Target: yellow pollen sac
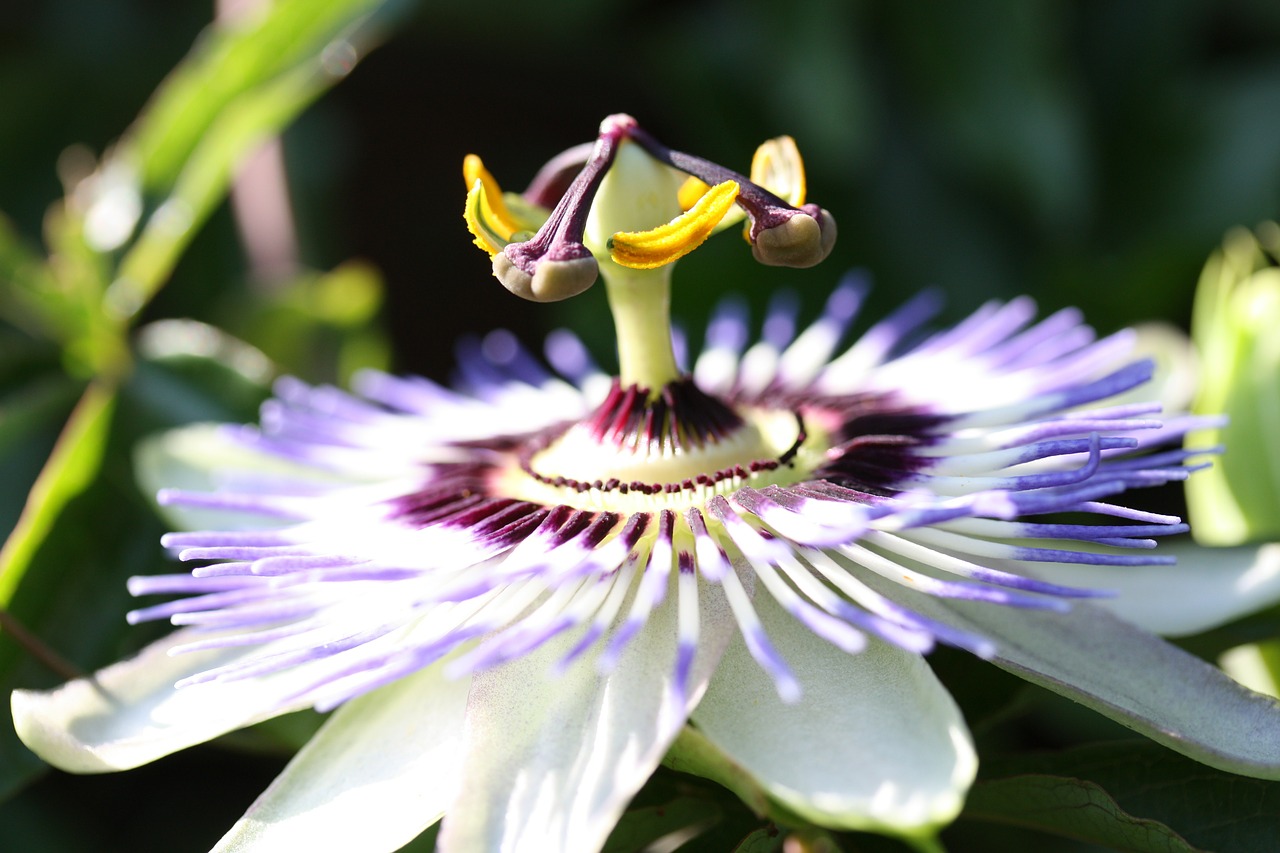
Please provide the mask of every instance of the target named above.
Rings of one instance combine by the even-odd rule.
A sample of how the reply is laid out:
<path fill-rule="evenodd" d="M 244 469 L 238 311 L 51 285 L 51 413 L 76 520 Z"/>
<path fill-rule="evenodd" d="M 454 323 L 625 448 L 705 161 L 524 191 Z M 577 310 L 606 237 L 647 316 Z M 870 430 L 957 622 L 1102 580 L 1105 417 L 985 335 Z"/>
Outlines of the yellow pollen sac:
<path fill-rule="evenodd" d="M 511 240 L 512 235 L 522 229 L 507 210 L 499 186 L 477 155 L 470 154 L 464 159 L 463 176 L 469 188 L 464 215 L 469 229 L 475 239 L 476 245 L 492 256 L 503 249 Z"/>
<path fill-rule="evenodd" d="M 750 175 L 752 182 L 770 191 L 795 208 L 804 204 L 806 193 L 806 181 L 802 158 L 792 137 L 784 135 L 767 141 L 758 147 L 753 157 Z"/>
<path fill-rule="evenodd" d="M 664 225 L 645 231 L 616 233 L 609 239 L 609 248 L 612 259 L 620 265 L 635 269 L 653 269 L 673 262 L 696 248 L 707 239 L 734 203 L 740 189 L 736 181 L 726 181 L 708 190 L 689 210 Z"/>
<path fill-rule="evenodd" d="M 693 207 L 711 188 L 707 183 L 693 176 L 689 176 L 683 183 L 678 191 L 677 199 L 681 209 L 687 211 Z"/>

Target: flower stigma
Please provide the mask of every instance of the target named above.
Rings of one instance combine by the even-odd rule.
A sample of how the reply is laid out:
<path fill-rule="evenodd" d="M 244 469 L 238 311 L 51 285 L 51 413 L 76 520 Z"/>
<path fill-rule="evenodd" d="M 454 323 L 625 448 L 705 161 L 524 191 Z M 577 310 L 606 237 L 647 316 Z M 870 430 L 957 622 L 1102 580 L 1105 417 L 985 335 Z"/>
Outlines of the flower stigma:
<path fill-rule="evenodd" d="M 540 503 L 558 503 L 584 510 L 626 512 L 687 509 L 745 486 L 788 485 L 806 477 L 823 460 L 825 432 L 809 430 L 799 409 L 783 409 L 707 394 L 677 366 L 670 320 L 671 280 L 675 261 L 697 248 L 713 233 L 748 218 L 744 234 L 759 261 L 780 266 L 811 266 L 829 255 L 837 235 L 833 217 L 815 205 L 804 206 L 805 180 L 799 152 L 790 136 L 768 141 L 755 154 L 750 178 L 700 158 L 670 150 L 642 130 L 631 116 L 619 114 L 606 118 L 592 147 L 571 149 L 547 165 L 524 196 L 504 195 L 476 154 L 464 160 L 464 177 L 470 188 L 465 216 L 477 245 L 492 255 L 495 275 L 511 292 L 533 301 L 557 301 L 585 291 L 599 275 L 604 281 L 615 327 L 620 371 L 605 400 L 583 420 L 552 429 L 523 443 L 493 478 L 494 492 Z M 565 186 L 565 173 L 576 165 L 582 170 Z M 563 187 L 552 203 L 550 186 Z"/>

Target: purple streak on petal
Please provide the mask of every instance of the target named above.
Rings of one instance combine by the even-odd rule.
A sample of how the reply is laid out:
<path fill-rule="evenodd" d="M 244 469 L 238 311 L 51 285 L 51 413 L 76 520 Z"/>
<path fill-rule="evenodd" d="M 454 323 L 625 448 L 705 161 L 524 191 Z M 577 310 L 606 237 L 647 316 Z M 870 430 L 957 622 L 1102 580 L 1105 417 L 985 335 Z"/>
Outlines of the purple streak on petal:
<path fill-rule="evenodd" d="M 940 291 L 931 288 L 918 293 L 862 335 L 856 345 L 860 349 L 865 348 L 876 354 L 881 358 L 896 348 L 910 335 L 941 310 L 943 299 Z"/>
<path fill-rule="evenodd" d="M 234 561 L 194 567 L 191 572 L 193 578 L 238 577 L 252 576 L 251 568 L 253 563 L 245 561 Z"/>
<path fill-rule="evenodd" d="M 739 517 L 724 497 L 717 495 L 707 502 L 706 507 L 721 522 L 729 536 L 750 562 L 774 563 L 790 554 L 791 546 L 784 540 L 766 537 Z"/>
<path fill-rule="evenodd" d="M 708 531 L 701 511 L 695 507 L 686 510 L 685 519 L 695 537 L 695 549 L 698 571 L 711 582 L 720 582 L 728 571 L 732 570 L 729 562 L 722 549 Z"/>
<path fill-rule="evenodd" d="M 1035 492 L 1011 492 L 1005 494 L 1017 509 L 1019 515 L 1027 516 L 1066 511 L 1084 502 L 1121 493 L 1125 490 L 1126 484 L 1121 480 L 1100 480 L 1096 479 L 1085 483 L 1058 489 Z"/>
<path fill-rule="evenodd" d="M 1041 581 L 1017 574 L 975 565 L 965 576 L 973 580 L 996 585 L 1006 588 L 1040 595 L 1079 599 L 1114 598 L 1115 592 L 1104 589 L 1073 587 Z"/>
<path fill-rule="evenodd" d="M 265 547 L 288 544 L 289 540 L 284 530 L 250 530 L 248 531 L 213 531 L 173 532 L 162 535 L 160 542 L 163 547 L 174 549 L 190 547 L 252 546 Z"/>
<path fill-rule="evenodd" d="M 467 402 L 467 398 L 421 377 L 396 377 L 375 370 L 362 370 L 353 376 L 353 385 L 357 393 L 364 397 L 399 411 L 427 415 L 437 414 L 440 407 L 450 407 L 459 403 Z"/>
<path fill-rule="evenodd" d="M 827 522 L 809 518 L 805 514 L 781 505 L 760 492 L 745 486 L 733 494 L 733 501 L 777 531 L 782 536 L 794 542 L 817 547 L 825 547 L 844 543 L 859 537 L 868 527 L 866 519 L 849 517 L 842 526 L 825 526 Z"/>
<path fill-rule="evenodd" d="M 558 372 L 580 385 L 587 377 L 600 372 L 585 346 L 577 336 L 563 328 L 552 331 L 547 337 L 544 346 L 544 354 L 549 364 Z"/>
<path fill-rule="evenodd" d="M 837 324 L 841 330 L 846 329 L 857 315 L 870 289 L 870 275 L 865 269 L 853 269 L 846 272 L 824 306 L 823 317 Z"/>
<path fill-rule="evenodd" d="M 799 307 L 799 299 L 793 291 L 778 291 L 773 296 L 767 310 L 761 336 L 763 340 L 779 350 L 784 349 L 794 338 Z"/>
<path fill-rule="evenodd" d="M 234 628 L 259 625 L 307 616 L 315 612 L 318 605 L 302 600 L 291 600 L 275 601 L 267 605 L 257 607 L 247 606 L 234 609 L 183 613 L 175 614 L 170 621 L 175 625 L 190 625 L 211 628 Z"/>
<path fill-rule="evenodd" d="M 209 509 L 251 513 L 284 518 L 305 519 L 314 513 L 317 505 L 315 501 L 302 498 L 230 493 L 211 493 L 191 492 L 174 489 L 162 489 L 155 498 L 162 506 L 177 505 Z"/>
<path fill-rule="evenodd" d="M 717 305 L 708 324 L 705 336 L 704 350 L 721 349 L 736 355 L 741 353 L 747 344 L 749 334 L 748 321 L 749 316 L 746 302 L 737 296 L 722 299 Z"/>
<path fill-rule="evenodd" d="M 328 658 L 353 650 L 385 635 L 398 626 L 385 625 L 303 648 L 256 657 L 206 671 L 179 681 L 175 686 L 182 687 L 194 684 L 213 682 L 231 682 L 268 675 L 311 662 Z"/>
<path fill-rule="evenodd" d="M 205 560 L 253 560 L 268 556 L 303 555 L 312 555 L 312 550 L 302 545 L 245 546 L 241 545 L 232 545 L 228 546 L 192 547 L 182 549 L 177 556 L 180 561 Z"/>
<path fill-rule="evenodd" d="M 569 652 L 557 662 L 554 668 L 558 672 L 563 673 L 586 651 L 598 642 L 606 630 L 606 626 L 592 622 L 584 634 Z"/>
<path fill-rule="evenodd" d="M 127 588 L 131 595 L 138 596 L 164 594 L 186 594 L 219 591 L 261 585 L 260 581 L 237 578 L 197 578 L 184 573 L 177 574 L 134 576 L 127 579 Z"/>
<path fill-rule="evenodd" d="M 481 342 L 481 354 L 493 365 L 506 373 L 510 378 L 535 387 L 540 387 L 552 379 L 551 375 L 538 361 L 530 351 L 525 348 L 511 331 L 504 329 L 498 329 L 488 333 Z"/>
<path fill-rule="evenodd" d="M 1180 518 L 1176 516 L 1149 512 L 1116 505 L 1087 500 L 1079 505 L 1079 511 L 1088 512 L 1162 525 L 1174 525 L 1180 523 Z"/>
<path fill-rule="evenodd" d="M 835 615 L 853 626 L 897 647 L 920 654 L 927 654 L 934 647 L 933 636 L 930 632 L 882 618 L 842 599 L 837 599 L 834 603 Z"/>
<path fill-rule="evenodd" d="M 779 696 L 785 702 L 790 704 L 800 700 L 802 689 L 789 667 L 770 641 L 762 628 L 758 624 L 743 630 L 742 635 L 749 654 L 772 679 Z"/>
<path fill-rule="evenodd" d="M 1089 439 L 1089 455 L 1084 464 L 1075 470 L 1023 475 L 1004 478 L 998 478 L 1000 487 L 1015 491 L 1051 488 L 1076 484 L 1087 480 L 1097 474 L 1101 461 L 1101 437 L 1094 432 Z"/>
<path fill-rule="evenodd" d="M 1067 308 L 1053 314 L 987 352 L 986 357 L 991 367 L 1011 371 L 1027 366 L 1044 363 L 1092 342 L 1094 335 L 1089 327 L 1081 325 L 1083 318 L 1079 309 Z"/>
<path fill-rule="evenodd" d="M 1208 454 L 1222 453 L 1222 447 L 1200 449 L 1190 450 L 1178 449 L 1120 460 L 1109 460 L 1106 464 L 1104 470 L 1108 472 L 1129 471 L 1182 466 L 1188 459 Z M 1204 466 L 1191 466 L 1192 471 Z"/>
<path fill-rule="evenodd" d="M 364 424 L 380 422 L 387 417 L 386 411 L 333 386 L 312 386 L 294 377 L 287 376 L 277 379 L 273 386 L 273 391 L 277 397 L 296 406 L 304 407 L 329 416 Z"/>
<path fill-rule="evenodd" d="M 1059 599 L 1062 593 L 1026 594 L 1022 593 L 1040 593 L 1034 587 L 1042 585 L 1052 590 L 1061 589 L 1070 590 L 1074 598 L 1104 597 L 1106 593 L 1090 590 L 1079 590 L 1040 583 L 1021 576 L 987 570 L 976 570 L 968 574 L 974 579 L 990 583 L 1000 583 L 1000 587 L 918 576 L 904 586 L 940 598 L 973 601 L 980 601 L 1023 609 L 1047 610 L 1061 612 L 1069 611 L 1069 604 Z M 1025 588 L 1015 591 L 1010 580 Z"/>
<path fill-rule="evenodd" d="M 338 566 L 331 568 L 321 568 L 297 573 L 290 576 L 307 583 L 360 582 L 371 581 L 390 582 L 413 579 L 422 577 L 428 573 L 420 569 L 391 566 L 381 566 L 371 563 L 348 566 Z"/>
<path fill-rule="evenodd" d="M 1016 464 L 1024 463 L 1054 456 L 1092 452 L 1092 439 L 1062 439 L 1058 440 L 1040 442 L 1027 446 L 1018 457 Z M 1122 437 L 1099 437 L 1098 446 L 1101 451 L 1129 450 L 1137 447 L 1137 440 L 1126 436 Z"/>
<path fill-rule="evenodd" d="M 656 536 L 643 571 L 632 608 L 601 654 L 598 662 L 602 672 L 608 672 L 615 666 L 629 642 L 647 622 L 650 614 L 665 598 L 672 567 L 672 545 L 675 517 L 675 513 L 667 508 L 658 513 Z"/>
<path fill-rule="evenodd" d="M 1040 538 L 1068 539 L 1100 542 L 1106 539 L 1126 540 L 1139 537 L 1144 538 L 1154 536 L 1174 535 L 1189 532 L 1189 526 L 1185 524 L 1149 525 L 1109 525 L 1020 523 L 1018 535 L 1023 537 Z"/>
<path fill-rule="evenodd" d="M 477 336 L 469 335 L 461 338 L 457 341 L 455 362 L 456 378 L 455 384 L 476 398 L 489 402 L 495 402 L 511 383 L 510 378 L 484 358 L 481 341 Z"/>
<path fill-rule="evenodd" d="M 797 595 L 791 595 L 787 601 L 775 598 L 783 609 L 814 635 L 836 647 L 849 653 L 857 653 L 865 648 L 865 636 L 848 622 L 837 618 L 822 610 Z"/>
<path fill-rule="evenodd" d="M 218 592 L 210 592 L 129 611 L 126 615 L 126 621 L 132 625 L 144 622 L 170 618 L 182 613 L 213 612 L 236 606 L 275 598 L 275 591 L 261 587 L 247 589 L 241 588 Z"/>
<path fill-rule="evenodd" d="M 1154 373 L 1154 362 L 1149 359 L 1143 359 L 1121 368 L 1097 380 L 1065 389 L 1060 393 L 1063 398 L 1060 408 L 1070 408 L 1116 396 L 1149 381 Z"/>
<path fill-rule="evenodd" d="M 1061 413 L 1058 417 L 1063 420 L 1116 421 L 1127 422 L 1133 420 L 1140 424 L 1139 429 L 1152 429 L 1151 424 L 1155 424 L 1157 428 L 1163 425 L 1162 421 L 1144 417 L 1150 415 L 1158 415 L 1164 407 L 1158 402 L 1144 402 Z"/>
<path fill-rule="evenodd" d="M 357 566 L 369 561 L 364 558 L 335 555 L 319 555 L 317 556 L 287 556 L 262 558 L 254 561 L 251 570 L 255 575 L 266 576 L 275 576 L 316 569 Z"/>
<path fill-rule="evenodd" d="M 1075 564 L 1122 566 L 1172 565 L 1176 564 L 1176 558 L 1169 556 L 1152 556 L 1083 552 L 1061 549 L 1038 548 L 1022 546 L 1013 548 L 1011 558 L 1035 562 L 1057 562 Z"/>
<path fill-rule="evenodd" d="M 683 372 L 687 372 L 689 360 L 689 348 L 687 332 L 679 324 L 673 324 L 671 331 L 673 353 L 677 367 Z"/>
<path fill-rule="evenodd" d="M 228 636 L 214 637 L 204 640 L 185 642 L 175 650 L 174 654 L 183 654 L 227 648 L 261 645 L 283 639 L 299 636 L 315 629 L 316 625 L 311 620 L 290 623 L 282 626 L 255 631 L 243 632 Z"/>
<path fill-rule="evenodd" d="M 910 630 L 926 633 L 939 641 L 956 648 L 964 649 L 984 659 L 992 657 L 996 651 L 995 645 L 984 637 L 961 630 L 916 613 L 882 596 L 878 596 L 881 615 L 888 621 L 898 621 Z"/>
<path fill-rule="evenodd" d="M 1157 430 L 1161 423 L 1157 420 L 1131 420 L 1075 419 L 1064 417 L 1024 428 L 1009 431 L 1010 439 L 998 444 L 997 449 L 1006 449 L 1032 442 L 1069 436 L 1087 435 L 1094 432 L 1123 433 L 1146 430 Z"/>
<path fill-rule="evenodd" d="M 449 674 L 458 675 L 464 672 L 473 673 L 485 670 L 525 655 L 567 630 L 581 624 L 569 616 L 562 614 L 555 619 L 541 625 L 531 626 L 523 622 L 517 624 L 486 642 L 476 653 L 470 653 L 456 662 L 457 666 L 452 668 Z"/>
<path fill-rule="evenodd" d="M 946 348 L 950 354 L 973 357 L 1006 340 L 1028 324 L 1035 317 L 1036 305 L 1029 297 L 1019 297 L 997 306 L 988 316 L 977 322 L 964 321 L 953 329 L 950 341 Z M 973 319 L 980 315 L 975 314 Z"/>
<path fill-rule="evenodd" d="M 673 682 L 674 696 L 678 707 L 686 707 L 688 700 L 690 683 L 693 663 L 698 647 L 693 643 L 679 642 L 677 646 L 675 665 L 673 675 Z"/>

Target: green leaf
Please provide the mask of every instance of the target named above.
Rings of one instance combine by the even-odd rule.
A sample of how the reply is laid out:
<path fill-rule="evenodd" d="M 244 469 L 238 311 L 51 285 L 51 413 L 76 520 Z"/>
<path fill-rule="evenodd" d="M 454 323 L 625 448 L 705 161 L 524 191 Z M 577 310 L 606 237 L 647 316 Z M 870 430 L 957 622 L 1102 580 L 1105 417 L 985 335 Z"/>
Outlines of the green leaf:
<path fill-rule="evenodd" d="M 25 331 L 49 334 L 65 325 L 65 320 L 58 311 L 64 300 L 58 288 L 50 287 L 48 272 L 43 265 L 43 259 L 34 247 L 29 246 L 17 232 L 8 218 L 0 214 L 0 316 Z"/>
<path fill-rule="evenodd" d="M 242 95 L 227 106 L 196 144 L 174 182 L 172 191 L 146 222 L 139 237 L 123 256 L 117 277 L 105 295 L 110 309 L 120 317 L 133 317 L 163 285 L 192 238 L 227 191 L 240 160 L 289 123 L 336 80 L 325 72 L 318 56 L 311 62 Z"/>
<path fill-rule="evenodd" d="M 1268 853 L 1280 835 L 1280 783 L 1249 779 L 1214 770 L 1144 741 L 1126 741 L 1083 747 L 1048 756 L 1027 756 L 985 762 L 981 778 L 971 791 L 962 819 L 1012 824 L 1101 845 L 1111 849 L 1141 853 L 1190 853 L 1203 850 Z"/>
<path fill-rule="evenodd" d="M 256 88 L 303 65 L 317 66 L 331 43 L 351 36 L 356 25 L 383 5 L 384 0 L 280 0 L 265 7 L 268 12 L 210 26 L 188 56 L 166 80 L 130 132 L 129 141 L 140 168 L 143 185 L 152 190 L 167 191 L 177 178 L 228 106 Z M 325 64 L 335 75 L 348 71 L 354 48 L 339 42 Z"/>
<path fill-rule="evenodd" d="M 115 387 L 95 382 L 88 387 L 59 438 L 54 450 L 29 495 L 21 517 L 0 551 L 0 607 L 7 606 L 24 575 L 34 554 L 50 531 L 54 521 L 67 502 L 86 488 L 95 476 L 101 463 L 115 398 Z"/>
<path fill-rule="evenodd" d="M 786 835 L 775 827 L 762 827 L 755 830 L 745 837 L 739 845 L 734 849 L 734 853 L 778 853 L 782 850 Z"/>

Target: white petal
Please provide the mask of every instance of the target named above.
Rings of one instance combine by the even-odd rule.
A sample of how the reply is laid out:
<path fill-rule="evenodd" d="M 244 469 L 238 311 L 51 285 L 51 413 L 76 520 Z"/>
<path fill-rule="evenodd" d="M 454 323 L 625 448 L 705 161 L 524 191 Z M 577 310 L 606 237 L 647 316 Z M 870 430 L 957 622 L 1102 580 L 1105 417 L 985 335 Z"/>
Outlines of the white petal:
<path fill-rule="evenodd" d="M 704 735 L 760 782 L 770 795 L 798 814 L 826 826 L 920 835 L 950 822 L 960 810 L 978 763 L 959 709 L 920 656 L 872 639 L 864 652 L 849 655 L 818 638 L 784 612 L 766 592 L 757 594 L 756 607 L 772 641 L 793 669 L 805 692 L 796 704 L 784 704 L 768 678 L 738 640 L 730 646 L 693 718 Z"/>
<path fill-rule="evenodd" d="M 948 602 L 917 595 L 905 603 L 924 614 L 988 638 L 999 647 L 993 662 L 1018 675 L 1079 702 L 1160 743 L 1212 767 L 1259 778 L 1280 779 L 1280 703 L 1242 687 L 1213 666 L 1091 604 L 1079 603 L 1068 613 L 1060 614 L 956 601 Z"/>
<path fill-rule="evenodd" d="M 249 653 L 242 648 L 168 656 L 171 647 L 211 633 L 180 630 L 144 649 L 136 656 L 49 691 L 14 690 L 11 700 L 15 729 L 24 743 L 44 760 L 66 771 L 81 773 L 105 772 L 132 768 L 225 733 L 303 707 L 302 703 L 283 704 L 298 687 L 300 674 L 312 675 L 306 668 L 276 677 L 194 685 L 175 690 L 174 684 L 181 679 Z"/>
<path fill-rule="evenodd" d="M 732 631 L 733 622 L 719 589 L 702 584 L 699 595 L 703 616 L 700 647 L 692 669 L 689 701 L 678 707 L 669 698 L 676 651 L 676 591 L 674 578 L 666 602 L 650 616 L 648 624 L 634 637 L 612 674 L 599 675 L 590 655 L 574 663 L 562 677 L 550 673 L 551 666 L 572 646 L 571 637 L 547 643 L 535 653 L 475 676 L 467 714 L 467 749 L 459 798 L 449 807 L 438 843 L 441 851 L 599 850 L 629 800 L 648 778 L 687 719 L 688 709 L 699 699 Z"/>
<path fill-rule="evenodd" d="M 341 706 L 216 847 L 215 851 L 330 850 L 370 853 L 397 850 L 439 819 L 454 795 L 461 772 L 463 719 L 470 679 L 444 679 L 441 665 L 414 674 Z"/>
<path fill-rule="evenodd" d="M 1178 562 L 1175 566 L 1112 567 L 1058 564 L 1034 567 L 1035 576 L 1065 585 L 1116 591 L 1115 598 L 1101 599 L 1096 603 L 1141 628 L 1167 636 L 1183 636 L 1201 632 L 1270 606 L 1280 600 L 1280 544 L 1226 548 L 1212 548 L 1181 542 L 1161 548 L 1160 553 L 1176 555 Z"/>

